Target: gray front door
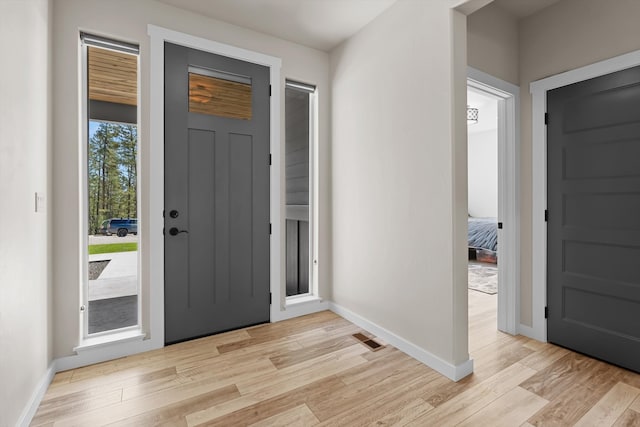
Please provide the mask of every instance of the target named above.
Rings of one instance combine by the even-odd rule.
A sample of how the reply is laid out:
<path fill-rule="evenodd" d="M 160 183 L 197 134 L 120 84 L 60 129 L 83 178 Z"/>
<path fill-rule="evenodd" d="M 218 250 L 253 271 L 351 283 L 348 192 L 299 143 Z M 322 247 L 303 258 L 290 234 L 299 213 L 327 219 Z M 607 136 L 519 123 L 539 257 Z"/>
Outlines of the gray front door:
<path fill-rule="evenodd" d="M 269 198 L 269 71 L 266 67 L 167 43 L 165 50 L 165 342 L 170 343 L 269 321 L 270 292 L 269 267 L 269 243 L 270 237 Z"/>
<path fill-rule="evenodd" d="M 640 371 L 640 66 L 564 87 L 548 92 L 548 231 L 548 341 L 555 343 L 636 371 Z"/>

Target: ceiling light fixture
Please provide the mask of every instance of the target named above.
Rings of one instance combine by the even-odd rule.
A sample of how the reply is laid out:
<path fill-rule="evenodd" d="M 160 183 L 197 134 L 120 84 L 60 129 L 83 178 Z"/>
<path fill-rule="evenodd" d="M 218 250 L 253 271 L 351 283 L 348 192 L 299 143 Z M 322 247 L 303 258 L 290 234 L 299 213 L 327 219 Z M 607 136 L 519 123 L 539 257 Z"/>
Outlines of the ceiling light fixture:
<path fill-rule="evenodd" d="M 469 125 L 478 123 L 479 111 L 477 108 L 472 108 L 468 106 L 467 107 L 467 124 Z"/>

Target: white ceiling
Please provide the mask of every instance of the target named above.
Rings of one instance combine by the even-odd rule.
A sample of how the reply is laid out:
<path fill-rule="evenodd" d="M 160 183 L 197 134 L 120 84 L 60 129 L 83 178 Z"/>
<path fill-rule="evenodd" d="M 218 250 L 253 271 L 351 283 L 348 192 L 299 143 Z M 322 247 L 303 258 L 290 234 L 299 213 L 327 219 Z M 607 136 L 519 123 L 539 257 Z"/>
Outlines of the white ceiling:
<path fill-rule="evenodd" d="M 158 0 L 164 3 L 212 18 L 220 20 L 324 51 L 328 51 L 356 33 L 394 3 L 397 0 Z"/>
<path fill-rule="evenodd" d="M 518 18 L 523 18 L 533 14 L 560 1 L 561 0 L 495 0 L 494 2 L 499 6 L 506 10 Z"/>
<path fill-rule="evenodd" d="M 157 0 L 164 3 L 202 15 L 328 52 L 340 43 L 353 35 L 398 0 Z M 518 18 L 524 18 L 561 0 L 495 0 L 496 4 Z"/>

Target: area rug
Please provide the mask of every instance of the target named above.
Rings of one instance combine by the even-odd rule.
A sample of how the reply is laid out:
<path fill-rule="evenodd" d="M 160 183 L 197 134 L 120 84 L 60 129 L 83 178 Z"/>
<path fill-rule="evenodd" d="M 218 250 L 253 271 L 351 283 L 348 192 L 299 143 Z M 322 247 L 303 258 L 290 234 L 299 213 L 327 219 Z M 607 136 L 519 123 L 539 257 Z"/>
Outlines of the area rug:
<path fill-rule="evenodd" d="M 480 264 L 470 263 L 468 266 L 468 285 L 469 289 L 478 291 L 493 295 L 497 293 L 497 275 L 498 271 L 497 267 Z"/>

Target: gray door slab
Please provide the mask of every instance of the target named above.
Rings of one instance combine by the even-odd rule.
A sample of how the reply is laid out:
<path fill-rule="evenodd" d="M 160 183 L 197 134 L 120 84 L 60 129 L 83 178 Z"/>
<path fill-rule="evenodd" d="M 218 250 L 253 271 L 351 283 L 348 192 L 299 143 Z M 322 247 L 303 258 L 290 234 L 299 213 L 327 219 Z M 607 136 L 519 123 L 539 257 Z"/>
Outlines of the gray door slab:
<path fill-rule="evenodd" d="M 170 343 L 269 321 L 270 291 L 269 258 L 270 222 L 269 215 L 269 68 L 189 48 L 165 43 L 165 336 L 165 342 Z M 212 71 L 213 76 L 243 76 L 251 81 L 251 119 L 241 119 L 189 111 L 189 66 Z"/>
<path fill-rule="evenodd" d="M 640 66 L 608 75 L 548 91 L 547 105 L 549 117 L 547 129 L 548 205 L 548 340 L 594 357 L 640 372 Z"/>

